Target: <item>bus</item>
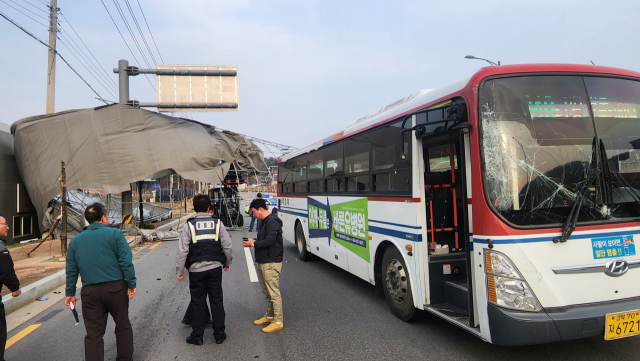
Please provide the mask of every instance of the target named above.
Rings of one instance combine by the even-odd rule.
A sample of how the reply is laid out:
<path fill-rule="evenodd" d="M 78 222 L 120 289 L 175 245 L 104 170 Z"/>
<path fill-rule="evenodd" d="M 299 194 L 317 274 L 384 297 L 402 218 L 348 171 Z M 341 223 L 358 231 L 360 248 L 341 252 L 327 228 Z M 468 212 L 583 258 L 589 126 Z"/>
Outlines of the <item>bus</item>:
<path fill-rule="evenodd" d="M 305 261 L 317 256 L 382 289 L 392 312 L 406 322 L 420 313 L 431 313 L 495 345 L 539 344 L 597 336 L 612 340 L 640 334 L 640 259 L 634 245 L 640 234 L 640 72 L 590 65 L 544 64 L 486 66 L 474 73 L 440 89 L 419 91 L 348 124 L 344 130 L 279 159 L 278 182 L 279 217 L 283 220 L 283 236 L 296 245 L 299 259 Z"/>

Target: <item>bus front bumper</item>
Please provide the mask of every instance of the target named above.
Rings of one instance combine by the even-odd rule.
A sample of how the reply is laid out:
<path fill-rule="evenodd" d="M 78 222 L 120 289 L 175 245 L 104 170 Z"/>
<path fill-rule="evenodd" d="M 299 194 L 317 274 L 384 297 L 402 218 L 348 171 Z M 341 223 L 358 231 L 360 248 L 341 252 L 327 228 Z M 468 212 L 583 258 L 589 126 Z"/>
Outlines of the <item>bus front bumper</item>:
<path fill-rule="evenodd" d="M 556 342 L 604 335 L 606 314 L 640 309 L 640 297 L 629 299 L 598 303 L 549 308 L 537 313 L 521 312 L 502 308 L 492 304 L 488 305 L 489 326 L 492 344 L 508 346 L 525 345 Z"/>

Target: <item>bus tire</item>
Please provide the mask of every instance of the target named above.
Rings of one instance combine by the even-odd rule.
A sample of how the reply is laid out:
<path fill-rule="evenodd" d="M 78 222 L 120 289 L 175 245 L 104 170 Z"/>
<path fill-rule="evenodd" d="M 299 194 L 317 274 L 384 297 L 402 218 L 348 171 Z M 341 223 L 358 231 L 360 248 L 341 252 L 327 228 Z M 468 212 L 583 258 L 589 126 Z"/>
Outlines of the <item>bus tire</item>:
<path fill-rule="evenodd" d="M 414 307 L 410 281 L 405 262 L 402 256 L 395 246 L 388 246 L 385 251 L 382 259 L 381 276 L 380 280 L 387 302 L 395 316 L 404 321 L 409 321 L 413 319 L 416 314 L 416 308 Z"/>
<path fill-rule="evenodd" d="M 300 260 L 305 262 L 310 261 L 312 257 L 311 253 L 307 251 L 307 245 L 302 225 L 298 221 L 295 228 L 295 241 L 297 249 L 298 256 Z"/>

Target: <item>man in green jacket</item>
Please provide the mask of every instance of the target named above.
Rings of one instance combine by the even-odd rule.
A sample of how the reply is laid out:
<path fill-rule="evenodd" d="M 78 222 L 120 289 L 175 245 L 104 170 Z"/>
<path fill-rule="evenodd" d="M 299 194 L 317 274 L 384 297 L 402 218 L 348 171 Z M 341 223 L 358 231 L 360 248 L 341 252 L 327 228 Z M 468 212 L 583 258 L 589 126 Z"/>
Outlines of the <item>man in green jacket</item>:
<path fill-rule="evenodd" d="M 86 208 L 84 215 L 90 226 L 72 239 L 69 245 L 66 262 L 66 295 L 65 304 L 69 307 L 76 307 L 76 283 L 80 273 L 83 287 L 81 291 L 83 319 L 87 333 L 84 340 L 86 361 L 104 361 L 104 344 L 103 337 L 106 328 L 108 313 L 114 318 L 118 361 L 132 360 L 133 350 L 133 334 L 128 315 L 129 301 L 136 295 L 136 280 L 130 247 L 120 230 L 108 227 L 109 219 L 105 206 L 100 203 L 94 203 Z"/>

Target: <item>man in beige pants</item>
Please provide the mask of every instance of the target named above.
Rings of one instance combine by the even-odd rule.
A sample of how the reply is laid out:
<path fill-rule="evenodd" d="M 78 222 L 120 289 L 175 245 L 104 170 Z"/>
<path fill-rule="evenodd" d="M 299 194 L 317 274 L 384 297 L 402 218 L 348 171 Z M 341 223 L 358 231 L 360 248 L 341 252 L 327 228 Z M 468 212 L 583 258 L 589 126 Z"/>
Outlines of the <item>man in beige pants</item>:
<path fill-rule="evenodd" d="M 261 330 L 268 333 L 278 331 L 283 329 L 283 325 L 282 302 L 279 287 L 279 277 L 281 272 L 283 255 L 282 222 L 277 216 L 271 214 L 267 209 L 266 200 L 259 198 L 252 201 L 249 207 L 254 216 L 261 222 L 261 226 L 258 231 L 256 239 L 252 239 L 242 240 L 245 247 L 255 247 L 255 259 L 258 264 L 257 271 L 261 287 L 266 299 L 267 310 L 267 314 L 253 323 L 257 325 L 268 325 Z"/>

